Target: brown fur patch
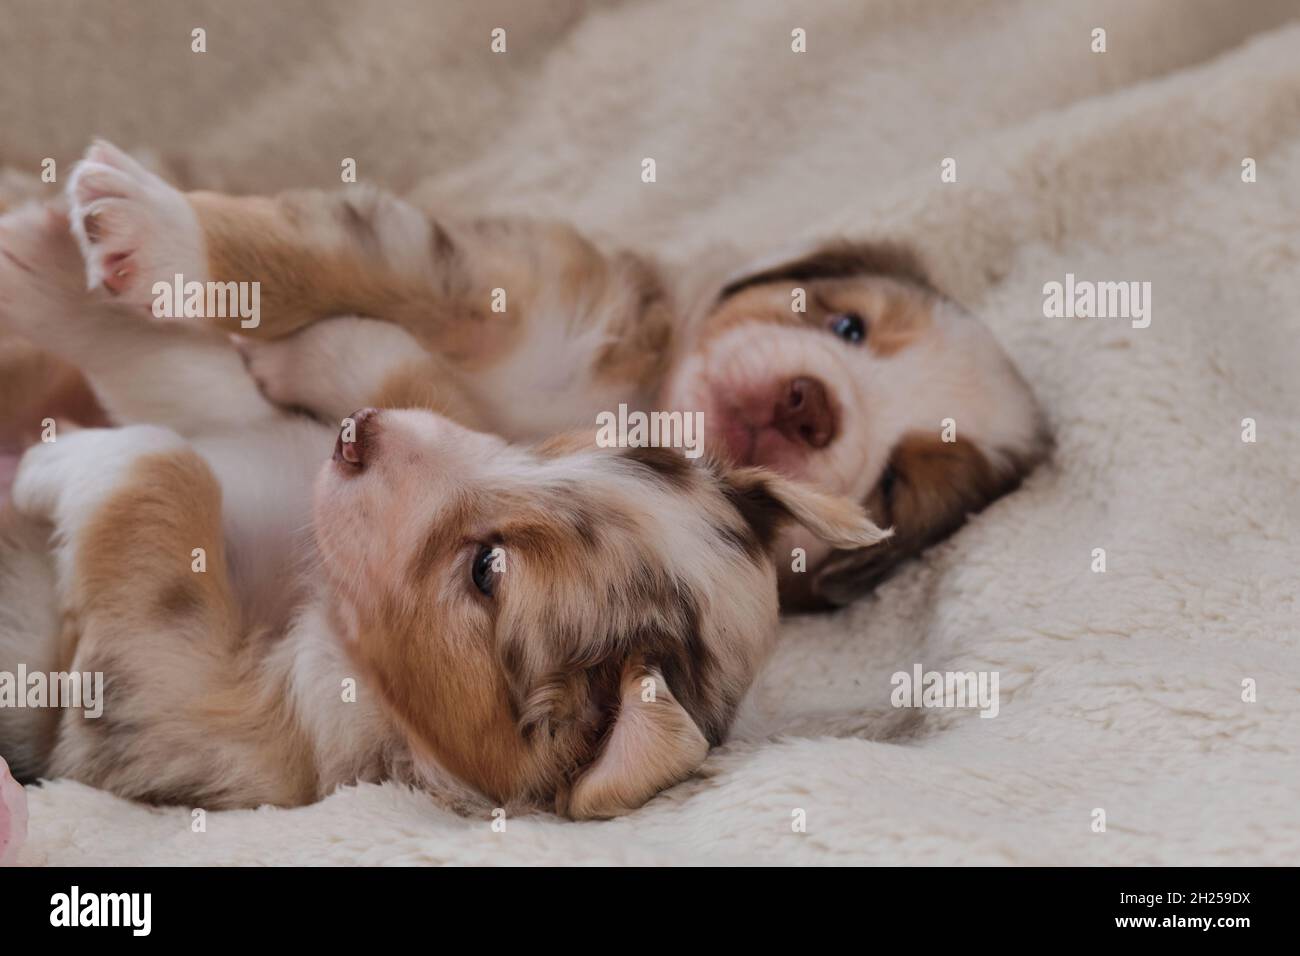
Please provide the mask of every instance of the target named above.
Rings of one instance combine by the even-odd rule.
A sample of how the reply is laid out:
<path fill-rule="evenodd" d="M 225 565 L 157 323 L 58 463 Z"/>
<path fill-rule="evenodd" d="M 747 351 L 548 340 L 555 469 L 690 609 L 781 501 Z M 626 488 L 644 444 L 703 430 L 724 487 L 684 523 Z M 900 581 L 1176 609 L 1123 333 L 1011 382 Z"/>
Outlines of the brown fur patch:
<path fill-rule="evenodd" d="M 811 592 L 787 595 L 791 605 L 831 606 L 848 603 L 888 577 L 901 563 L 955 532 L 969 517 L 1016 487 L 1035 462 L 1017 460 L 1009 470 L 997 470 L 973 442 L 960 438 L 950 444 L 930 435 L 914 434 L 905 437 L 894 450 L 884 475 L 865 501 L 868 513 L 879 526 L 893 526 L 895 536 L 867 550 L 835 552 L 812 577 Z"/>
<path fill-rule="evenodd" d="M 390 607 L 362 628 L 358 644 L 363 667 L 379 690 L 388 711 L 406 731 L 413 745 L 458 777 L 501 803 L 545 788 L 540 767 L 518 727 L 508 703 L 509 698 L 503 676 L 488 646 L 456 646 L 436 611 L 413 614 Z"/>
<path fill-rule="evenodd" d="M 159 590 L 157 604 L 158 610 L 162 616 L 167 618 L 184 617 L 201 614 L 205 608 L 205 596 L 202 590 L 194 581 L 183 578 L 175 578 Z"/>
<path fill-rule="evenodd" d="M 224 567 L 224 541 L 221 533 L 220 490 L 208 466 L 192 451 L 142 457 L 133 468 L 128 486 L 101 508 L 83 534 L 78 557 L 77 606 L 138 622 L 150 612 L 139 600 L 139 589 L 144 581 L 160 596 L 155 605 L 174 604 L 182 593 L 184 607 L 211 615 L 213 624 L 231 625 L 234 612 L 223 574 L 196 573 L 191 570 L 191 549 L 205 548 L 209 569 Z"/>
<path fill-rule="evenodd" d="M 0 447 L 21 447 L 39 440 L 43 420 L 71 421 L 86 426 L 107 425 L 107 419 L 88 383 L 73 366 L 20 340 L 0 338 Z"/>
<path fill-rule="evenodd" d="M 675 328 L 675 317 L 662 277 L 652 263 L 628 253 L 621 253 L 601 270 L 607 274 L 605 298 L 617 300 L 603 304 L 601 309 L 617 319 L 606 328 L 611 340 L 598 356 L 595 367 L 595 377 L 600 381 L 631 384 L 648 391 L 658 384 L 666 374 Z"/>
<path fill-rule="evenodd" d="M 431 356 L 424 358 L 417 358 L 393 371 L 385 378 L 377 392 L 365 399 L 365 404 L 374 407 L 400 409 L 425 409 L 448 417 L 468 427 L 480 429 L 485 427 L 480 410 L 475 407 L 463 390 L 455 387 L 449 380 L 450 372 Z"/>
<path fill-rule="evenodd" d="M 669 448 L 644 446 L 626 448 L 622 453 L 625 458 L 636 462 L 671 488 L 680 491 L 685 491 L 693 487 L 696 471 L 684 455 L 677 451 Z"/>
<path fill-rule="evenodd" d="M 867 328 L 863 346 L 882 358 L 892 356 L 924 335 L 933 325 L 932 311 L 937 298 L 919 287 L 890 278 L 866 276 L 857 278 L 840 278 L 813 280 L 804 285 L 784 279 L 757 285 L 748 285 L 725 301 L 709 318 L 700 339 L 704 344 L 728 331 L 757 321 L 787 326 L 812 328 L 830 335 L 832 317 L 844 313 L 858 313 Z M 806 310 L 798 313 L 792 309 L 792 291 L 802 287 L 806 294 Z"/>
<path fill-rule="evenodd" d="M 237 319 L 212 320 L 230 331 L 262 338 L 278 338 L 314 321 L 337 315 L 357 315 L 391 321 L 414 335 L 426 350 L 460 373 L 480 373 L 512 354 L 531 323 L 564 323 L 545 334 L 561 335 L 598 325 L 609 343 L 598 352 L 588 373 L 593 380 L 649 394 L 666 374 L 675 320 L 661 275 L 654 263 L 628 252 L 609 255 L 567 224 L 518 220 L 477 220 L 455 223 L 425 222 L 427 254 L 419 264 L 385 251 L 411 242 L 419 215 L 407 208 L 399 225 L 384 200 L 351 199 L 336 193 L 298 192 L 271 199 L 190 193 L 204 235 L 214 280 L 260 282 L 262 322 L 257 329 L 240 330 Z M 430 380 L 420 387 L 409 372 L 383 390 L 403 406 L 429 407 L 459 417 L 470 413 L 440 365 L 424 368 Z M 464 420 L 475 427 L 492 424 L 479 413 Z M 505 311 L 494 311 L 498 288 L 506 293 Z"/>
<path fill-rule="evenodd" d="M 375 223 L 342 195 L 310 192 L 290 193 L 274 198 L 229 196 L 200 192 L 187 194 L 202 226 L 212 280 L 261 283 L 261 324 L 255 329 L 240 329 L 238 318 L 211 320 L 229 331 L 261 338 L 278 338 L 325 317 L 354 314 L 385 319 L 401 324 L 446 355 L 473 354 L 481 346 L 466 338 L 467 326 L 479 327 L 489 304 L 487 296 L 449 298 L 440 292 L 437 276 L 429 273 L 411 274 L 395 269 L 381 253 Z"/>
<path fill-rule="evenodd" d="M 66 724 L 53 770 L 136 799 L 198 803 L 211 808 L 267 803 L 301 805 L 316 797 L 313 765 L 280 697 L 266 693 L 252 674 L 251 653 L 225 569 L 220 490 L 208 466 L 191 450 L 149 455 L 136 460 L 123 486 L 99 507 L 78 536 L 75 584 L 69 599 L 79 627 L 72 669 L 105 673 L 104 724 L 89 719 Z M 198 546 L 207 551 L 207 571 L 191 571 L 191 551 Z"/>
<path fill-rule="evenodd" d="M 788 510 L 769 493 L 761 477 L 750 480 L 725 482 L 723 486 L 727 498 L 742 518 L 750 534 L 745 537 L 746 551 L 752 554 L 769 554 L 779 528 L 790 518 Z"/>
<path fill-rule="evenodd" d="M 747 288 L 777 282 L 805 283 L 823 279 L 870 276 L 893 278 L 913 285 L 933 294 L 937 293 L 921 260 L 913 250 L 895 243 L 838 241 L 825 244 L 806 256 L 761 271 L 732 282 L 721 291 L 719 298 L 725 299 Z"/>
<path fill-rule="evenodd" d="M 535 451 L 539 456 L 547 458 L 559 458 L 595 447 L 595 438 L 594 433 L 579 431 L 566 431 L 549 437 L 533 446 Z"/>

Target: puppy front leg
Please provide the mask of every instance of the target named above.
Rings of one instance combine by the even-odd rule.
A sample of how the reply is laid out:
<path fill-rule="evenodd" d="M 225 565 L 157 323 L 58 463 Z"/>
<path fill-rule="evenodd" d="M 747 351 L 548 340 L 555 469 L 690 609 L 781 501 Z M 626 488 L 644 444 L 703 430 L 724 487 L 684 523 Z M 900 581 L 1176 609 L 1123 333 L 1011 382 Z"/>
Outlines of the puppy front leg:
<path fill-rule="evenodd" d="M 240 612 L 227 572 L 222 525 L 221 490 L 208 465 L 174 432 L 149 425 L 116 429 L 88 429 L 61 434 L 56 442 L 34 446 L 23 458 L 14 487 L 14 505 L 22 514 L 54 523 L 56 574 L 65 619 L 77 633 L 69 670 L 99 682 L 99 698 L 62 715 L 49 770 L 136 799 L 212 807 L 303 802 L 312 792 L 306 775 L 293 772 L 292 734 L 286 727 L 284 747 L 268 746 L 259 731 L 276 715 L 253 671 L 240 666 L 246 651 Z"/>
<path fill-rule="evenodd" d="M 269 342 L 250 342 L 242 346 L 251 373 L 268 399 L 283 406 L 305 409 L 318 419 L 334 424 L 363 406 L 428 409 L 447 416 L 473 429 L 489 427 L 463 386 L 455 368 L 425 351 L 419 342 L 406 331 L 389 322 L 353 317 L 342 317 L 323 320 L 289 336 Z"/>
<path fill-rule="evenodd" d="M 190 327 L 140 320 L 103 293 L 85 291 L 87 271 L 96 285 L 107 281 L 97 270 L 113 266 L 102 257 L 86 265 L 69 231 L 67 218 L 51 208 L 30 205 L 0 217 L 0 326 L 80 368 L 112 419 L 124 423 L 153 422 L 187 433 L 219 424 L 243 424 L 279 413 L 262 397 L 225 334 L 199 325 Z M 98 226 L 112 236 L 111 217 Z"/>
<path fill-rule="evenodd" d="M 170 311 L 156 307 L 169 288 L 194 282 L 217 290 L 202 319 L 224 330 L 260 339 L 278 338 L 326 317 L 354 314 L 372 315 L 400 323 L 408 316 L 436 329 L 442 316 L 449 322 L 458 316 L 447 275 L 454 267 L 446 234 L 415 208 L 379 190 L 360 188 L 346 192 L 296 191 L 273 197 L 237 197 L 209 192 L 183 194 L 109 143 L 95 143 L 75 169 L 68 191 L 73 227 L 90 268 L 89 286 L 102 286 L 121 303 L 159 318 L 186 318 L 156 314 L 161 311 L 178 312 L 173 291 Z"/>

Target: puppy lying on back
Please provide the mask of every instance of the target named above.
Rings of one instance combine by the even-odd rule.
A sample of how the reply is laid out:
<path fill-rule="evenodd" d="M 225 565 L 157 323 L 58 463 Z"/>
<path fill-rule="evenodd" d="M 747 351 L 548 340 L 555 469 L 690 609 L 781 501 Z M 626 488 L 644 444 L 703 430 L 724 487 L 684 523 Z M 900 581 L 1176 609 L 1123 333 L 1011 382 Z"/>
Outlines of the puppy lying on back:
<path fill-rule="evenodd" d="M 30 207 L 0 218 L 0 323 L 82 369 L 120 428 L 63 431 L 23 456 L 0 534 L 0 670 L 103 672 L 102 717 L 39 709 L 0 709 L 0 750 L 19 775 L 68 776 L 136 799 L 219 808 L 309 803 L 347 781 L 395 779 L 439 790 L 467 787 L 498 805 L 539 805 L 582 819 L 623 813 L 691 773 L 720 741 L 774 636 L 778 609 L 770 540 L 782 523 L 797 519 L 836 547 L 862 547 L 883 536 L 858 507 L 757 469 L 694 464 L 670 449 L 595 449 L 590 434 L 554 437 L 528 450 L 424 411 L 362 410 L 337 431 L 268 403 L 223 334 L 211 328 L 158 324 L 85 294 L 83 265 L 64 218 Z M 408 359 L 373 347 L 349 374 L 348 389 L 376 395 Z M 115 277 L 101 261 L 90 265 L 92 286 Z"/>
<path fill-rule="evenodd" d="M 349 376 L 367 379 L 370 348 L 410 352 L 384 383 L 376 400 L 385 406 L 426 406 L 511 440 L 530 440 L 593 422 L 598 413 L 617 409 L 703 411 L 706 437 L 737 465 L 762 465 L 864 503 L 876 522 L 896 528 L 896 537 L 878 549 L 835 551 L 796 529 L 777 543 L 783 597 L 794 606 L 845 604 L 1019 482 L 1043 456 L 1047 444 L 1041 416 L 1030 390 L 982 322 L 934 289 L 915 257 L 900 248 L 860 243 L 828 243 L 762 266 L 736 271 L 732 257 L 669 274 L 638 254 L 603 251 L 567 226 L 517 221 L 438 222 L 394 198 L 371 191 L 289 194 L 275 199 L 180 193 L 112 147 L 93 145 L 71 184 L 74 228 L 109 293 L 128 306 L 150 311 L 157 281 L 260 283 L 260 325 L 247 329 L 238 317 L 214 321 L 231 331 L 273 342 L 251 350 L 253 370 L 274 400 L 334 420 L 361 402 Z M 807 551 L 807 574 L 792 571 L 793 547 Z M 388 328 L 356 319 L 321 321 L 350 314 L 387 320 Z"/>

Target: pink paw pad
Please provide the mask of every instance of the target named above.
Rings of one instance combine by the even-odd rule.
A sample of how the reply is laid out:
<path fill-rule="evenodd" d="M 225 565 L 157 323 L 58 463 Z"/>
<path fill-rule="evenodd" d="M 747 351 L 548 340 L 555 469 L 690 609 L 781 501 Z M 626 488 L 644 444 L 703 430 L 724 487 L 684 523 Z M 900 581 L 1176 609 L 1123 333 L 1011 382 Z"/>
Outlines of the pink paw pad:
<path fill-rule="evenodd" d="M 111 294 L 118 295 L 128 287 L 134 271 L 129 252 L 111 253 L 103 259 L 101 266 L 101 283 Z"/>

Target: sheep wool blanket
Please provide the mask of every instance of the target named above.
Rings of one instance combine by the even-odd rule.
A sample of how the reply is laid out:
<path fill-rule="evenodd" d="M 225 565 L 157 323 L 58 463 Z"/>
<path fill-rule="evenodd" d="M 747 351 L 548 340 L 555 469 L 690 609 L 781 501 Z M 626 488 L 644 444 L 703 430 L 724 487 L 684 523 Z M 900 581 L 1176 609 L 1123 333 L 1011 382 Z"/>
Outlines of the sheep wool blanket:
<path fill-rule="evenodd" d="M 213 812 L 196 828 L 191 808 L 148 808 L 66 780 L 29 787 L 30 833 L 21 864 L 1300 864 L 1300 75 L 1300 3 L 1199 0 L 909 0 L 549 2 L 141 1 L 102 14 L 75 3 L 13 0 L 0 41 L 0 200 L 55 194 L 91 136 L 104 136 L 148 159 L 183 186 L 248 191 L 337 186 L 347 158 L 359 176 L 438 209 L 563 217 L 596 234 L 682 261 L 723 240 L 766 252 L 812 235 L 893 238 L 916 245 L 942 288 L 987 320 L 1044 403 L 1057 442 L 1050 464 L 862 601 L 834 615 L 791 618 L 734 731 L 698 774 L 624 819 L 576 824 L 545 813 L 494 821 L 459 816 L 424 794 L 388 784 L 346 787 L 308 808 Z M 947 673 L 983 675 L 989 707 L 959 704 Z M 41 182 L 45 158 L 56 160 L 58 182 Z"/>

